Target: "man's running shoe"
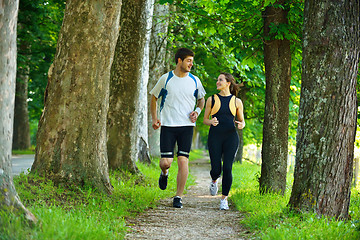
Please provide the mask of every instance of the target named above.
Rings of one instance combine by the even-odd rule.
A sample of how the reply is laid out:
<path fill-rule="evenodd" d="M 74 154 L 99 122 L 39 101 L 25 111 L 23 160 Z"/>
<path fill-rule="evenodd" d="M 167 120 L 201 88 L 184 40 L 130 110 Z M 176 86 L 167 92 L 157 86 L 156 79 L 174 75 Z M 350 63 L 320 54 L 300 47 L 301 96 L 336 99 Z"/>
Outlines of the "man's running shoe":
<path fill-rule="evenodd" d="M 227 199 L 221 199 L 220 202 L 220 210 L 228 210 L 229 208 Z"/>
<path fill-rule="evenodd" d="M 217 181 L 215 182 L 211 181 L 209 189 L 210 189 L 210 193 L 213 197 L 214 196 L 217 194 L 218 190 Z"/>
<path fill-rule="evenodd" d="M 181 197 L 177 196 L 175 196 L 173 200 L 173 207 L 177 208 L 181 208 L 183 207 L 182 205 L 182 201 Z"/>
<path fill-rule="evenodd" d="M 168 175 L 163 175 L 162 171 L 159 178 L 159 187 L 161 190 L 165 190 L 167 186 L 168 179 Z"/>

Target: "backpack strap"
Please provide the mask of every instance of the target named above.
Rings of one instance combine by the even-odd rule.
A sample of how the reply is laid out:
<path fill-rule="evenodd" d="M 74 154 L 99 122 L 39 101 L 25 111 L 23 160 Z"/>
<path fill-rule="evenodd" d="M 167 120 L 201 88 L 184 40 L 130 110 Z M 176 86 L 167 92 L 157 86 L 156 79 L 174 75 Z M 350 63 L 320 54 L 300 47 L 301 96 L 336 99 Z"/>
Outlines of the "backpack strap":
<path fill-rule="evenodd" d="M 164 88 L 166 89 L 167 84 L 169 80 L 173 77 L 173 71 L 170 71 L 168 75 L 167 80 L 166 80 Z"/>
<path fill-rule="evenodd" d="M 194 94 L 193 94 L 196 99 L 196 103 L 198 98 L 198 93 L 197 82 L 194 76 L 189 72 L 188 76 L 189 74 L 189 78 L 190 77 L 194 80 L 196 89 L 195 88 Z"/>
<path fill-rule="evenodd" d="M 189 76 L 190 77 L 194 80 L 196 88 L 197 88 L 197 82 L 194 76 L 189 72 L 188 74 Z"/>
<path fill-rule="evenodd" d="M 162 109 L 163 109 L 166 97 L 168 92 L 166 88 L 167 85 L 169 81 L 174 75 L 173 71 L 170 71 L 166 80 L 164 88 L 162 88 L 158 96 L 159 99 L 161 96 L 160 111 L 160 113 Z M 189 77 L 190 77 L 194 80 L 196 88 L 194 92 L 194 97 L 196 98 L 196 102 L 197 102 L 198 96 L 197 82 L 194 76 L 189 72 Z"/>
<path fill-rule="evenodd" d="M 168 81 L 173 77 L 173 73 L 171 70 L 168 74 L 168 76 L 166 80 L 164 88 L 162 88 L 158 96 L 159 99 L 161 96 L 160 108 L 160 112 L 161 112 L 164 106 L 165 100 L 168 92 L 166 88 Z"/>

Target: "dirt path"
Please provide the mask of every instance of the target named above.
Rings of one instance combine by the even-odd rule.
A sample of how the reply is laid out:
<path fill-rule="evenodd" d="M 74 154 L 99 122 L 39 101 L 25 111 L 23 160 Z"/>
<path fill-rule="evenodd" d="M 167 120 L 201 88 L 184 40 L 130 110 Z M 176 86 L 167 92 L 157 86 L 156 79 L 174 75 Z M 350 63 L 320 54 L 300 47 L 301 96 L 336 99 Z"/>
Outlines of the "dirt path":
<path fill-rule="evenodd" d="M 229 202 L 230 210 L 224 211 L 219 211 L 220 195 L 212 196 L 209 193 L 209 179 L 210 181 L 209 171 L 210 167 L 208 158 L 191 162 L 190 166 L 191 172 L 196 178 L 196 184 L 189 189 L 187 193 L 183 198 L 183 209 L 177 209 L 172 207 L 172 198 L 161 200 L 159 206 L 146 212 L 135 219 L 128 221 L 128 226 L 133 230 L 126 235 L 125 239 L 218 239 L 245 239 L 243 234 L 245 230 L 241 228 L 240 223 L 242 216 Z"/>

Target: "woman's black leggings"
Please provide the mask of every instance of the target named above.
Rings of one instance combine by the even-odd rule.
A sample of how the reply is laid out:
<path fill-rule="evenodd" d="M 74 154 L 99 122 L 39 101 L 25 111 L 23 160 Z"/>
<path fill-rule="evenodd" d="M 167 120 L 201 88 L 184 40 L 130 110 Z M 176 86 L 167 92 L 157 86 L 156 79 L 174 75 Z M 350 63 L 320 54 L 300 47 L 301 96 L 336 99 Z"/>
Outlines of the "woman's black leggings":
<path fill-rule="evenodd" d="M 208 145 L 209 153 L 211 161 L 211 169 L 210 173 L 212 180 L 218 179 L 221 175 L 221 171 L 223 171 L 222 184 L 222 195 L 228 196 L 232 183 L 232 167 L 239 143 L 239 138 L 235 128 L 227 131 L 219 131 L 216 129 L 210 129 L 208 139 Z M 222 156 L 223 158 L 223 165 L 222 162 Z"/>

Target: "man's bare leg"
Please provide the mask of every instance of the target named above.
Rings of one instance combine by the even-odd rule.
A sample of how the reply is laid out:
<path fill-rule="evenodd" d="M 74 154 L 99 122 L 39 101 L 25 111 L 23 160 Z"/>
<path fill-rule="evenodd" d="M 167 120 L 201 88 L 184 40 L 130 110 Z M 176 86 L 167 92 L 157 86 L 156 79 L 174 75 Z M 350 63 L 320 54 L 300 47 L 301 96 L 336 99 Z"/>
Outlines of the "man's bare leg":
<path fill-rule="evenodd" d="M 177 196 L 181 197 L 183 194 L 189 171 L 188 164 L 188 158 L 183 156 L 179 156 L 177 162 L 178 160 L 178 165 L 177 184 L 177 191 L 176 196 Z"/>
<path fill-rule="evenodd" d="M 159 187 L 161 190 L 165 190 L 167 188 L 168 180 L 168 170 L 170 167 L 173 160 L 173 158 L 161 158 L 159 164 L 162 172 L 161 173 L 159 179 Z"/>
<path fill-rule="evenodd" d="M 161 158 L 159 164 L 163 174 L 166 175 L 167 175 L 168 171 L 168 170 L 170 167 L 173 161 L 173 158 Z"/>

